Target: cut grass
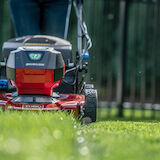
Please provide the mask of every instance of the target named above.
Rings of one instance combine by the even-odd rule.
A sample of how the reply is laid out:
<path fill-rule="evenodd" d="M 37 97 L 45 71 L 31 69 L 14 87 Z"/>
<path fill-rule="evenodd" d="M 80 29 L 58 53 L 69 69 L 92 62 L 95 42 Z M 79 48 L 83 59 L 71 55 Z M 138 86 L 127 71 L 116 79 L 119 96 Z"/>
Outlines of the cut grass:
<path fill-rule="evenodd" d="M 125 121 L 121 119 L 121 121 L 114 120 L 110 121 L 101 121 L 87 125 L 82 125 L 70 115 L 61 112 L 51 113 L 18 112 L 8 112 L 2 113 L 1 111 L 0 116 L 0 160 L 47 160 L 107 160 L 105 159 L 114 160 L 123 160 L 127 159 L 142 160 L 159 160 L 160 154 L 159 150 L 160 146 L 160 123 L 157 121 L 149 121 L 141 122 Z"/>
<path fill-rule="evenodd" d="M 104 150 L 99 150 L 98 154 L 101 156 L 101 159 L 113 159 L 117 160 L 132 159 L 137 159 L 141 160 L 143 159 L 147 160 L 156 159 L 158 160 L 160 156 L 159 150 L 160 144 L 160 124 L 156 122 L 136 122 L 116 121 L 110 121 L 106 122 L 99 122 L 91 125 L 93 126 L 92 130 L 89 130 L 89 134 L 88 134 L 89 139 L 93 133 L 95 136 L 95 142 L 100 142 L 102 143 L 97 143 L 95 144 L 97 148 L 101 148 Z"/>

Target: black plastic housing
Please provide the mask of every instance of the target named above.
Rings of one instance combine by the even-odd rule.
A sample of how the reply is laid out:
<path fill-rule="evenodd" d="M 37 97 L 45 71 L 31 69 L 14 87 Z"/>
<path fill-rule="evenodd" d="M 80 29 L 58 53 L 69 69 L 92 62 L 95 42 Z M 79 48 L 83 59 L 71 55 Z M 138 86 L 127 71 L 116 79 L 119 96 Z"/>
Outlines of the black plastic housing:
<path fill-rule="evenodd" d="M 4 60 L 7 59 L 11 51 L 15 50 L 19 47 L 24 46 L 41 46 L 52 47 L 56 50 L 60 52 L 61 52 L 62 56 L 66 66 L 68 66 L 68 62 L 72 62 L 72 46 L 70 42 L 63 39 L 52 36 L 38 35 L 34 35 L 36 36 L 25 36 L 17 38 L 11 39 L 4 43 L 2 49 L 2 55 Z"/>

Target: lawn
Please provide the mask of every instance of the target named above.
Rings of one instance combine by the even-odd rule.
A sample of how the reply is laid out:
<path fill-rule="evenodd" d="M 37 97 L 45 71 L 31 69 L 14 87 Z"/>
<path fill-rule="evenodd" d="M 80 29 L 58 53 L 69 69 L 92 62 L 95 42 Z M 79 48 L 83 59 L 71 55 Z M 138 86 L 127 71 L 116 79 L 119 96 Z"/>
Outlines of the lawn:
<path fill-rule="evenodd" d="M 159 121 L 135 121 L 115 120 L 99 121 L 95 123 L 88 125 L 81 125 L 72 115 L 68 115 L 64 113 L 59 112 L 55 113 L 45 113 L 23 112 L 0 112 L 0 160 L 107 160 L 105 159 L 114 160 L 129 160 L 133 159 L 136 160 L 159 160 L 160 154 L 159 150 L 160 146 L 160 125 Z"/>

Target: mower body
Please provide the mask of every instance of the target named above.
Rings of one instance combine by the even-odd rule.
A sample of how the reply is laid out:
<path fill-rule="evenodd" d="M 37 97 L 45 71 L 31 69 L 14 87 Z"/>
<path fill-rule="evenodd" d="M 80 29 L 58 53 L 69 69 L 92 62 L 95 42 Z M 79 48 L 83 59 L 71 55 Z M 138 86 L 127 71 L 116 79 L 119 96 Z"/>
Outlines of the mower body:
<path fill-rule="evenodd" d="M 34 111 L 48 111 L 65 110 L 69 111 L 73 110 L 76 117 L 90 118 L 92 123 L 96 121 L 97 92 L 92 84 L 87 84 L 83 81 L 85 76 L 81 76 L 81 81 L 80 78 L 79 73 L 84 71 L 87 72 L 88 66 L 88 62 L 84 62 L 83 60 L 88 60 L 89 56 L 88 50 L 92 47 L 92 43 L 87 31 L 87 27 L 83 19 L 83 0 L 74 0 L 73 2 L 77 18 L 77 50 L 74 64 L 72 61 L 72 45 L 68 41 L 56 37 L 43 35 L 25 36 L 8 40 L 8 41 L 3 44 L 2 52 L 3 62 L 0 63 L 0 100 L 0 105 L 3 110 L 17 110 L 21 111 L 25 110 Z M 68 29 L 69 21 L 69 13 L 66 20 L 65 37 Z M 69 10 L 71 10 L 72 1 L 69 1 Z"/>
<path fill-rule="evenodd" d="M 72 46 L 68 41 L 55 37 L 49 36 L 27 36 L 9 40 L 3 44 L 3 57 L 6 62 L 6 76 L 9 82 L 4 81 L 0 81 L 1 92 L 0 95 L 0 105 L 3 110 L 34 111 L 55 111 L 60 110 L 73 111 L 76 117 L 90 117 L 92 122 L 96 121 L 97 92 L 94 90 L 93 85 L 80 85 L 81 90 L 76 91 L 75 87 L 76 83 L 72 83 L 77 79 L 75 72 L 64 72 L 69 69 L 72 70 L 73 66 L 69 64 L 72 64 L 72 54 L 71 50 Z M 14 89 L 4 89 L 8 85 L 14 87 Z M 63 81 L 67 81 L 67 83 Z"/>
<path fill-rule="evenodd" d="M 67 62 L 72 60 L 70 53 L 64 52 L 63 52 L 66 47 L 68 50 L 68 52 L 71 47 L 70 43 L 64 40 L 55 37 L 47 36 L 28 36 L 10 40 L 4 43 L 3 50 L 3 55 L 6 60 L 6 73 L 7 79 L 11 82 L 9 83 L 17 89 L 11 93 L 6 93 L 2 90 L 0 94 L 0 104 L 3 110 L 16 110 L 21 111 L 25 110 L 32 111 L 53 111 L 62 110 L 73 111 L 76 117 L 80 115 L 80 110 L 84 110 L 85 99 L 85 95 L 73 94 L 73 86 L 65 89 L 66 85 L 61 84 L 62 81 L 65 76 L 65 68 L 67 68 Z M 63 90 L 59 89 L 59 92 L 55 91 L 60 85 L 64 88 L 67 94 L 63 94 Z M 2 82 L 1 87 L 3 90 L 5 86 Z M 72 79 L 72 76 L 69 78 Z"/>

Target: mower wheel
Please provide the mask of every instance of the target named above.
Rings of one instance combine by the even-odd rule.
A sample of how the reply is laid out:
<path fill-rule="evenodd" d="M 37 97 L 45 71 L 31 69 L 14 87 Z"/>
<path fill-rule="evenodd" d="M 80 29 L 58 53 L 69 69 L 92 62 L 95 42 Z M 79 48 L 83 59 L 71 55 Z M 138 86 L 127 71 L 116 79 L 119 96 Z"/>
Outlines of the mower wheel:
<path fill-rule="evenodd" d="M 95 122 L 96 120 L 97 103 L 98 102 L 97 95 L 97 90 L 93 89 L 85 89 L 85 107 L 84 114 L 84 118 L 87 117 L 89 117 L 91 120 L 91 122 Z"/>

